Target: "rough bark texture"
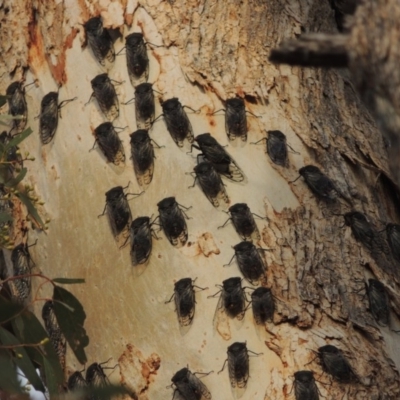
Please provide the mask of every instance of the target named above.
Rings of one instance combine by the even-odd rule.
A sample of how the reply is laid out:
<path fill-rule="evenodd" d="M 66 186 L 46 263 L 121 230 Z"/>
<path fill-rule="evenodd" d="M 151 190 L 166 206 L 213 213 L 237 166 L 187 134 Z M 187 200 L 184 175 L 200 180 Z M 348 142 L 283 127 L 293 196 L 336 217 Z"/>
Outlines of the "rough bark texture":
<path fill-rule="evenodd" d="M 264 354 L 250 360 L 250 380 L 242 399 L 290 399 L 294 371 L 307 368 L 322 373 L 312 351 L 328 343 L 343 349 L 361 382 L 356 384 L 317 385 L 327 399 L 396 399 L 400 397 L 398 337 L 387 328 L 379 328 L 369 313 L 362 283 L 370 276 L 382 281 L 389 291 L 392 307 L 392 328 L 399 326 L 400 304 L 397 281 L 385 258 L 371 256 L 355 239 L 339 214 L 354 208 L 367 214 L 379 229 L 388 221 L 398 222 L 398 207 L 393 186 L 381 171 L 388 171 L 387 152 L 380 133 L 358 98 L 346 71 L 341 72 L 273 65 L 267 61 L 271 49 L 283 40 L 305 32 L 334 32 L 334 13 L 327 1 L 183 1 L 108 2 L 16 2 L 4 0 L 0 8 L 2 28 L 0 49 L 3 59 L 0 68 L 2 91 L 28 67 L 27 83 L 38 77 L 39 85 L 28 90 L 29 124 L 36 132 L 24 144 L 37 159 L 30 166 L 29 180 L 46 203 L 42 211 L 53 220 L 47 233 L 29 231 L 29 240 L 40 239 L 31 254 L 40 270 L 49 276 L 84 277 L 88 283 L 72 289 L 84 305 L 87 315 L 86 325 L 91 342 L 87 350 L 89 363 L 106 361 L 110 356 L 119 361 L 121 377 L 115 369 L 109 379 L 126 383 L 140 399 L 165 399 L 174 392 L 165 388 L 176 371 L 188 365 L 192 371 L 219 371 L 225 359 L 227 346 L 236 341 L 247 342 L 248 349 Z M 188 190 L 195 158 L 176 147 L 162 121 L 155 124 L 150 136 L 166 149 L 157 150 L 154 179 L 145 193 L 131 202 L 133 216 L 157 214 L 156 203 L 167 196 L 175 196 L 180 204 L 193 207 L 188 212 L 189 243 L 181 249 L 173 248 L 165 237 L 155 242 L 149 266 L 140 275 L 131 266 L 128 248 L 120 250 L 112 237 L 106 218 L 97 219 L 104 206 L 106 190 L 132 181 L 130 192 L 139 192 L 129 159 L 123 169 L 106 163 L 100 153 L 88 152 L 93 144 L 92 130 L 103 121 L 94 103 L 85 106 L 91 92 L 90 79 L 103 71 L 89 50 L 81 47 L 85 37 L 80 23 L 101 12 L 106 26 L 118 28 L 122 35 L 142 31 L 147 42 L 165 45 L 150 51 L 150 79 L 164 100 L 176 95 L 183 104 L 202 111 L 198 114 L 189 114 L 196 135 L 208 131 L 222 144 L 227 144 L 223 116 L 205 114 L 223 108 L 221 100 L 238 95 L 245 97 L 247 109 L 260 118 L 249 117 L 249 142 L 230 144 L 227 149 L 246 174 L 248 182 L 243 185 L 227 182 L 226 189 L 232 204 L 245 201 L 255 213 L 265 216 L 267 221 L 256 222 L 263 234 L 259 246 L 273 250 L 264 254 L 268 263 L 267 282 L 277 299 L 277 313 L 264 329 L 256 329 L 250 311 L 242 323 L 214 317 L 217 299 L 207 299 L 226 278 L 240 275 L 237 267 L 223 268 L 233 254 L 232 246 L 241 241 L 231 226 L 218 230 L 228 217 L 210 205 L 198 186 Z M 64 109 L 55 138 L 49 145 L 41 146 L 34 117 L 38 114 L 41 97 L 61 83 L 60 100 L 79 96 Z M 173 283 L 184 277 L 197 278 L 195 283 L 210 290 L 198 293 L 194 323 L 188 332 L 180 332 L 173 306 L 163 304 L 173 294 Z M 295 183 L 300 166 L 315 164 L 333 180 L 342 196 L 340 206 L 333 209 L 313 196 L 301 178 Z M 299 155 L 290 154 L 288 169 L 273 165 L 262 147 L 249 144 L 261 139 L 269 129 L 281 129 Z M 122 55 L 109 72 L 113 79 L 125 82 L 117 88 L 120 103 L 134 97 Z M 215 399 L 232 397 L 227 371 L 203 379 Z M 130 127 L 121 134 L 128 155 L 129 133 L 136 130 L 133 106 L 122 106 L 116 125 Z M 81 368 L 70 353 L 66 364 L 69 371 Z M 115 42 L 116 53 L 124 46 L 122 39 Z M 49 294 L 42 287 L 40 297 Z M 156 116 L 162 112 L 157 103 Z M 320 381 L 329 381 L 325 374 Z"/>

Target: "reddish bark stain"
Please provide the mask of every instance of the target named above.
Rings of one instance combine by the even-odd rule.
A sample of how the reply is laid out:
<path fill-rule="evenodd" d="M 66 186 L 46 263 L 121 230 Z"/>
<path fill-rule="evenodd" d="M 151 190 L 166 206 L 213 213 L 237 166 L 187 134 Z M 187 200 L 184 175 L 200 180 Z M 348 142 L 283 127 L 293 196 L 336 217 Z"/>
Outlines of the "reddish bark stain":
<path fill-rule="evenodd" d="M 28 63 L 34 71 L 40 69 L 45 62 L 45 58 L 43 50 L 43 39 L 40 33 L 39 28 L 36 22 L 34 12 L 32 18 L 28 25 L 29 39 L 29 44 Z"/>
<path fill-rule="evenodd" d="M 49 67 L 52 74 L 55 80 L 59 84 L 65 84 L 67 81 L 67 77 L 65 72 L 66 56 L 66 50 L 72 47 L 72 43 L 78 32 L 77 28 L 72 30 L 65 40 L 63 44 L 62 50 L 57 58 L 57 62 L 55 65 L 51 63 L 50 58 L 48 58 Z"/>

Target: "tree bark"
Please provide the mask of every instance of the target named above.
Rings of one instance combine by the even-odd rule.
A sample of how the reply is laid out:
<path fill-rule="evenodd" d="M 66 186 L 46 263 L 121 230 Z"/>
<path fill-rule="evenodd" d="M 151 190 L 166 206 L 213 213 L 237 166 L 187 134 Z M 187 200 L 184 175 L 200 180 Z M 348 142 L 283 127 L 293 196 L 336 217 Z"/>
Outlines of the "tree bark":
<path fill-rule="evenodd" d="M 41 272 L 49 276 L 86 278 L 86 284 L 70 288 L 86 307 L 86 328 L 91 341 L 87 349 L 89 364 L 113 359 L 120 367 L 109 374 L 112 381 L 125 383 L 139 399 L 163 399 L 173 395 L 173 390 L 166 388 L 175 372 L 188 365 L 192 371 L 215 372 L 203 379 L 215 399 L 229 399 L 232 395 L 227 369 L 217 375 L 226 357 L 226 348 L 235 341 L 246 342 L 248 349 L 263 355 L 250 359 L 250 378 L 242 399 L 293 399 L 293 372 L 309 368 L 319 376 L 323 373 L 312 351 L 331 343 L 345 352 L 361 383 L 317 384 L 322 395 L 329 399 L 398 399 L 400 394 L 398 336 L 387 328 L 379 328 L 368 309 L 363 282 L 372 277 L 383 282 L 391 298 L 391 327 L 399 330 L 400 301 L 397 273 L 383 269 L 384 264 L 358 243 L 340 215 L 354 208 L 366 214 L 379 230 L 387 221 L 399 222 L 397 188 L 391 181 L 386 147 L 377 126 L 358 97 L 349 72 L 311 68 L 306 69 L 269 63 L 270 51 L 284 39 L 293 38 L 303 32 L 336 33 L 334 13 L 327 1 L 234 0 L 221 2 L 190 0 L 105 1 L 31 2 L 4 0 L 1 4 L 1 82 L 3 93 L 10 82 L 20 78 L 26 69 L 26 83 L 39 79 L 39 84 L 27 91 L 28 124 L 37 132 L 40 101 L 45 94 L 60 88 L 60 101 L 78 96 L 78 100 L 64 107 L 53 142 L 41 146 L 38 133 L 28 138 L 24 148 L 37 158 L 29 167 L 28 181 L 46 203 L 40 211 L 51 220 L 48 232 L 29 231 L 29 242 L 39 239 L 31 254 Z M 182 249 L 175 249 L 164 236 L 154 243 L 149 265 L 140 275 L 131 265 L 128 247 L 121 250 L 114 240 L 106 218 L 97 218 L 104 208 L 106 190 L 131 182 L 129 191 L 139 193 L 129 155 L 129 134 L 136 129 L 133 106 L 121 105 L 133 97 L 124 56 L 118 56 L 109 73 L 111 78 L 124 83 L 117 87 L 121 114 L 115 125 L 128 127 L 121 135 L 127 156 L 124 169 L 107 163 L 99 151 L 88 152 L 93 145 L 92 130 L 104 120 L 94 102 L 85 105 L 91 94 L 90 79 L 104 71 L 84 43 L 83 23 L 96 14 L 103 16 L 103 24 L 124 36 L 132 32 L 142 32 L 147 42 L 165 47 L 149 47 L 150 77 L 159 99 L 178 97 L 181 103 L 201 112 L 188 115 L 196 135 L 208 132 L 224 145 L 248 178 L 246 185 L 224 181 L 231 205 L 246 202 L 253 212 L 267 218 L 257 222 L 262 238 L 257 246 L 272 250 L 264 253 L 268 267 L 266 283 L 275 296 L 277 309 L 273 322 L 258 330 L 249 309 L 241 325 L 230 319 L 213 320 L 219 300 L 207 297 L 217 292 L 224 279 L 241 275 L 235 263 L 224 269 L 234 253 L 232 247 L 241 241 L 231 225 L 218 229 L 228 217 L 211 205 L 198 186 L 188 190 L 193 181 L 189 175 L 196 163 L 195 155 L 175 146 L 163 122 L 156 122 L 149 134 L 164 149 L 156 150 L 154 179 L 144 194 L 130 202 L 133 217 L 157 215 L 157 202 L 172 195 L 187 208 L 189 241 Z M 184 277 L 197 278 L 196 285 L 210 289 L 196 293 L 196 314 L 189 332 L 180 331 L 173 305 L 163 304 L 173 295 L 174 282 Z M 259 117 L 248 116 L 248 142 L 229 142 L 225 132 L 223 115 L 208 115 L 224 106 L 225 99 L 237 96 L 244 98 L 247 110 Z M 295 182 L 299 168 L 310 164 L 318 166 L 333 181 L 341 196 L 340 207 L 333 210 L 311 193 L 302 178 Z M 262 146 L 250 145 L 266 136 L 264 131 L 277 129 L 284 132 L 291 147 L 300 154 L 290 153 L 288 168 L 273 165 Z M 67 359 L 67 373 L 82 369 L 69 351 Z M 114 44 L 117 53 L 125 42 L 119 37 Z M 39 290 L 42 299 L 49 294 L 45 286 Z M 318 381 L 329 382 L 326 373 Z M 36 303 L 35 308 L 39 314 L 42 304 Z M 156 116 L 162 113 L 157 101 Z"/>

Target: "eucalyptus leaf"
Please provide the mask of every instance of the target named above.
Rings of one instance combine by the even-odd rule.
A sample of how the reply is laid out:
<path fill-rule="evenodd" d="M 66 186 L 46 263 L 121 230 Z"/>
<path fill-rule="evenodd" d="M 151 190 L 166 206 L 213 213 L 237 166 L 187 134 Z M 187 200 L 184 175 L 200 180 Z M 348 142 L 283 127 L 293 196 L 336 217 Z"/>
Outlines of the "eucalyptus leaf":
<path fill-rule="evenodd" d="M 27 208 L 28 211 L 31 216 L 35 221 L 39 227 L 43 229 L 45 225 L 38 213 L 37 209 L 36 208 L 33 204 L 29 197 L 24 193 L 20 192 L 19 191 L 16 195 Z"/>
<path fill-rule="evenodd" d="M 5 186 L 8 187 L 16 187 L 24 178 L 26 176 L 27 170 L 26 168 L 22 168 L 19 173 L 16 177 L 9 180 L 5 183 Z"/>
<path fill-rule="evenodd" d="M 78 360 L 79 362 L 83 364 L 87 362 L 86 355 L 84 349 L 89 343 L 89 339 L 83 326 L 86 315 L 82 306 L 78 299 L 71 293 L 65 289 L 59 286 L 54 286 L 53 296 L 54 306 L 54 311 L 61 330 Z"/>
<path fill-rule="evenodd" d="M 35 368 L 26 351 L 23 347 L 19 346 L 14 348 L 12 353 L 13 353 L 14 362 L 21 370 L 24 374 L 28 380 L 34 387 L 37 390 L 44 392 L 44 387 L 42 382 L 40 378 L 36 372 Z M 21 344 L 19 340 L 11 333 L 2 327 L 0 327 L 0 341 L 3 345 L 8 346 L 16 346 Z"/>
<path fill-rule="evenodd" d="M 65 284 L 78 284 L 85 283 L 85 279 L 79 278 L 56 278 L 52 280 L 54 283 Z"/>
<path fill-rule="evenodd" d="M 31 132 L 33 132 L 31 128 L 27 128 L 22 132 L 20 134 L 16 135 L 6 144 L 5 149 L 7 151 L 13 147 L 18 145 L 30 135 L 33 133 Z"/>
<path fill-rule="evenodd" d="M 10 301 L 1 295 L 0 296 L 0 324 L 4 323 L 3 322 L 12 320 L 15 317 L 24 309 L 23 305 L 16 303 Z"/>

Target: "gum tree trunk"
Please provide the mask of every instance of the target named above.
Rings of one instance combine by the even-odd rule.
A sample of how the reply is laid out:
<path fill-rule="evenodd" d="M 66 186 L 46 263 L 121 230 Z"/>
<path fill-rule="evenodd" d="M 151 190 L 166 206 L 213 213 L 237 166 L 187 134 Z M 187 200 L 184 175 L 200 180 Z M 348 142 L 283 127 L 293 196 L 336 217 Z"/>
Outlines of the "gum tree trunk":
<path fill-rule="evenodd" d="M 137 399 L 172 399 L 173 389 L 167 388 L 174 373 L 184 367 L 201 372 L 215 371 L 203 379 L 214 399 L 233 399 L 227 368 L 219 374 L 225 359 L 227 347 L 234 342 L 246 342 L 248 349 L 262 355 L 250 358 L 250 378 L 241 399 L 293 399 L 293 373 L 305 369 L 314 370 L 320 392 L 326 399 L 396 399 L 400 397 L 398 336 L 388 328 L 380 328 L 369 311 L 363 283 L 370 277 L 383 281 L 391 299 L 391 329 L 399 329 L 400 299 L 396 269 L 385 270 L 382 263 L 357 242 L 340 214 L 356 209 L 366 214 L 378 229 L 399 220 L 397 190 L 390 178 L 386 148 L 382 136 L 356 93 L 347 70 L 338 71 L 270 64 L 269 54 L 282 40 L 311 32 L 336 33 L 335 12 L 327 1 L 272 0 L 218 1 L 95 1 L 1 1 L 1 91 L 24 74 L 27 84 L 38 78 L 37 86 L 27 88 L 28 124 L 35 131 L 22 146 L 37 158 L 30 165 L 26 180 L 46 203 L 39 211 L 51 220 L 48 231 L 29 230 L 28 242 L 39 241 L 31 251 L 37 270 L 50 277 L 86 278 L 86 284 L 70 288 L 83 304 L 87 315 L 85 326 L 91 342 L 87 348 L 88 364 L 107 361 L 120 367 L 108 373 L 112 382 L 124 382 Z M 89 153 L 94 141 L 93 130 L 104 120 L 94 100 L 87 104 L 92 91 L 90 80 L 104 71 L 86 46 L 82 23 L 100 14 L 106 27 L 113 29 L 115 52 L 122 50 L 127 33 L 142 32 L 147 42 L 163 47 L 147 46 L 150 60 L 149 81 L 157 91 L 156 116 L 162 112 L 159 100 L 174 97 L 200 113 L 188 113 L 195 135 L 209 131 L 229 152 L 248 178 L 244 185 L 224 180 L 231 205 L 244 202 L 265 220 L 255 220 L 262 235 L 257 245 L 271 250 L 264 253 L 268 268 L 264 284 L 272 290 L 276 303 L 274 320 L 256 328 L 250 307 L 242 322 L 223 317 L 217 310 L 218 297 L 210 298 L 226 278 L 241 276 L 236 261 L 224 268 L 234 254 L 233 246 L 242 241 L 231 224 L 219 229 L 229 216 L 212 206 L 197 185 L 190 190 L 197 151 L 187 154 L 191 147 L 177 148 L 161 119 L 151 128 L 150 135 L 164 149 L 156 150 L 154 178 L 144 194 L 130 202 L 133 217 L 157 215 L 157 202 L 172 195 L 187 208 L 189 241 L 180 249 L 174 248 L 160 231 L 148 265 L 143 271 L 131 266 L 129 246 L 120 249 L 113 237 L 106 217 L 97 218 L 104 208 L 106 190 L 130 183 L 129 192 L 140 193 L 130 157 L 129 134 L 136 130 L 134 106 L 121 104 L 133 97 L 124 55 L 119 55 L 108 73 L 112 79 L 123 83 L 117 87 L 121 113 L 114 125 L 127 128 L 120 134 L 127 156 L 124 168 L 106 162 L 98 149 Z M 60 100 L 79 98 L 63 108 L 57 132 L 50 145 L 41 145 L 36 117 L 39 113 L 42 96 L 60 86 Z M 196 312 L 190 330 L 180 330 L 173 303 L 163 304 L 172 296 L 175 282 L 184 277 L 196 278 L 195 284 L 208 290 L 196 292 Z M 344 351 L 360 383 L 337 383 L 323 373 L 314 352 L 329 343 Z M 244 98 L 247 110 L 259 117 L 248 115 L 248 141 L 228 142 L 223 113 L 209 114 L 224 107 L 224 100 L 237 96 Z M 334 209 L 311 193 L 302 178 L 294 183 L 300 167 L 314 164 L 332 179 L 341 195 Z M 262 147 L 250 144 L 266 137 L 265 130 L 282 130 L 294 152 L 289 153 L 288 167 L 274 165 Z M 82 368 L 71 353 L 67 353 L 67 375 Z M 41 299 L 50 295 L 45 285 L 39 292 Z M 35 309 L 39 314 L 43 303 L 35 302 Z"/>

